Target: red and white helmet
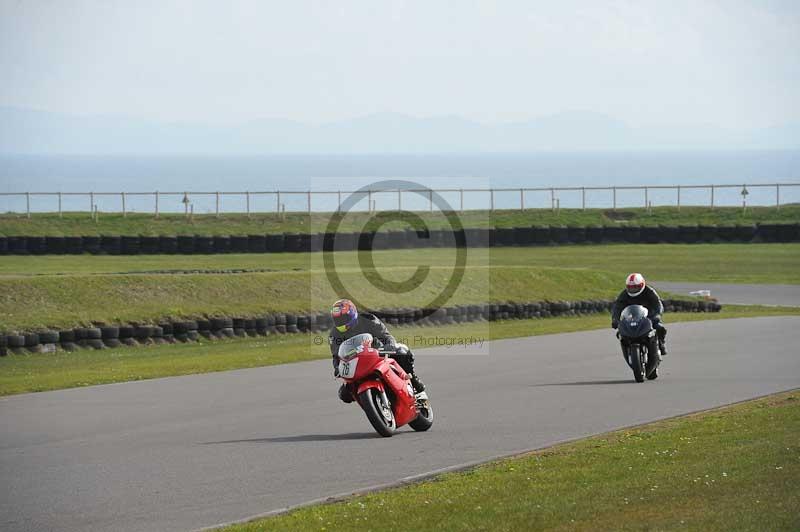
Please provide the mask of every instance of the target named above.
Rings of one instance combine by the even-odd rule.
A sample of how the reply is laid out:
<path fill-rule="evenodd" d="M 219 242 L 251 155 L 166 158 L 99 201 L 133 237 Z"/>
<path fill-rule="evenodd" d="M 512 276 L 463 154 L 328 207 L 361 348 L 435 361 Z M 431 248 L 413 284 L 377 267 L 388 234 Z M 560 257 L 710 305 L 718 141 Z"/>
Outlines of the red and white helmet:
<path fill-rule="evenodd" d="M 629 296 L 633 297 L 637 296 L 642 293 L 645 287 L 646 283 L 644 277 L 639 273 L 631 273 L 626 280 L 626 290 Z"/>

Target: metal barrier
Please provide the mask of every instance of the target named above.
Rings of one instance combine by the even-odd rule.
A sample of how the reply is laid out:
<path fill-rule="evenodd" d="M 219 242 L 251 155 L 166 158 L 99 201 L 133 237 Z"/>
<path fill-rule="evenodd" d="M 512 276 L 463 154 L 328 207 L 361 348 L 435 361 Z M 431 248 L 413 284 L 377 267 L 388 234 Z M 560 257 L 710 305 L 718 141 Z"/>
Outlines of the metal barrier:
<path fill-rule="evenodd" d="M 326 212 L 314 207 L 314 197 L 336 197 L 336 206 L 341 206 L 343 199 L 353 194 L 363 195 L 360 201 L 367 200 L 367 211 L 403 210 L 403 197 L 408 194 L 428 196 L 426 206 L 405 210 L 434 211 L 433 194 L 457 194 L 457 200 L 451 203 L 455 211 L 511 209 L 522 210 L 536 208 L 561 209 L 561 194 L 579 195 L 580 199 L 575 202 L 575 208 L 586 210 L 589 196 L 604 192 L 604 203 L 593 208 L 610 208 L 615 210 L 620 206 L 638 206 L 646 208 L 657 206 L 688 206 L 687 193 L 706 193 L 702 204 L 693 198 L 691 205 L 713 208 L 720 206 L 737 206 L 741 197 L 741 207 L 747 208 L 750 190 L 774 191 L 774 200 L 767 204 L 781 208 L 781 192 L 786 189 L 795 193 L 800 191 L 800 183 L 760 184 L 662 185 L 645 186 L 492 188 L 407 189 L 356 192 L 343 190 L 291 191 L 255 191 L 233 192 L 228 191 L 140 192 L 0 192 L 0 197 L 17 198 L 25 202 L 24 212 L 30 218 L 32 200 L 44 197 L 57 198 L 57 214 L 62 215 L 64 198 L 84 197 L 93 216 L 99 211 L 97 202 L 99 198 L 118 198 L 117 208 L 102 211 L 120 213 L 124 216 L 131 211 L 129 202 L 133 198 L 153 198 L 149 211 L 158 219 L 160 212 L 177 212 L 163 209 L 165 198 L 179 197 L 186 216 L 193 214 L 195 198 L 212 199 L 214 207 L 210 212 L 218 216 L 224 212 L 252 214 L 256 212 L 281 214 L 286 212 L 286 198 L 299 197 L 305 199 L 305 208 L 292 210 L 288 212 Z M 223 210 L 223 199 L 233 197 L 244 199 L 245 210 Z M 464 195 L 478 193 L 486 199 L 479 207 L 465 208 Z M 549 204 L 532 208 L 528 201 L 530 194 L 543 193 L 549 198 Z M 251 209 L 251 204 L 255 199 L 267 197 L 274 208 L 258 211 Z M 378 208 L 376 196 L 395 196 L 390 207 Z M 623 205 L 618 200 L 619 193 L 635 193 L 640 195 L 637 201 L 628 200 Z M 654 199 L 653 193 L 668 191 L 675 195 L 670 201 Z M 720 192 L 738 190 L 736 203 L 729 198 L 720 200 Z M 507 197 L 501 204 L 496 197 L 502 193 Z M 508 194 L 516 195 L 516 200 L 509 202 Z"/>

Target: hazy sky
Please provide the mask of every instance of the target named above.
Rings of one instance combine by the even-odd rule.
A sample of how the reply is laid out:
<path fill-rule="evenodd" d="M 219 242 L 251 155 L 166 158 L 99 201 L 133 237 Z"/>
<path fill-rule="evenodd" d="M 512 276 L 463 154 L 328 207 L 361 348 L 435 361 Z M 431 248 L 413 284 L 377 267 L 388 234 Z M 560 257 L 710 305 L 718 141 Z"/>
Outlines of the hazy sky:
<path fill-rule="evenodd" d="M 484 122 L 523 120 L 567 110 L 589 110 L 608 114 L 636 126 L 713 124 L 729 127 L 759 127 L 800 120 L 800 1 L 705 1 L 693 0 L 580 2 L 488 1 L 172 1 L 0 0 L 0 105 L 28 107 L 79 114 L 118 114 L 162 120 L 226 123 L 261 118 L 285 118 L 317 123 L 380 112 L 399 112 L 416 116 L 457 115 Z"/>

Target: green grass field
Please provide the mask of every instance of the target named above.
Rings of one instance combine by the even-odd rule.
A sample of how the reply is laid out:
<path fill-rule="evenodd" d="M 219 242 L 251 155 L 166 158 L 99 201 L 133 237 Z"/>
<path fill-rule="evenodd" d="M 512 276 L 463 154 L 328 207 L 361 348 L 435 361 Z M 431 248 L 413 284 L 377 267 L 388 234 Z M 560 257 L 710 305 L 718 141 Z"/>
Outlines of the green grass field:
<path fill-rule="evenodd" d="M 418 484 L 347 499 L 337 503 L 304 508 L 282 516 L 227 528 L 224 532 L 351 530 L 434 530 L 438 531 L 597 530 L 786 531 L 800 529 L 800 396 L 795 391 L 728 407 L 606 434 L 481 466 L 469 471 L 442 475 Z"/>
<path fill-rule="evenodd" d="M 30 219 L 20 214 L 0 214 L 0 235 L 14 236 L 153 235 L 236 235 L 278 233 L 324 232 L 330 218 L 330 213 L 287 213 L 282 219 L 271 213 L 252 214 L 249 218 L 245 214 L 195 215 L 191 221 L 181 214 L 162 214 L 157 220 L 152 214 L 130 213 L 125 217 L 116 213 L 101 213 L 97 222 L 93 221 L 88 213 L 63 213 L 61 219 L 56 213 L 33 213 Z M 563 209 L 557 212 L 545 209 L 482 211 L 466 211 L 458 215 L 464 227 L 521 227 L 535 225 L 572 225 L 576 226 L 613 225 L 621 222 L 643 226 L 700 224 L 717 225 L 751 224 L 761 222 L 794 223 L 800 218 L 800 205 L 790 204 L 777 209 L 773 207 L 751 207 L 744 211 L 736 206 L 712 209 L 705 207 L 656 207 L 649 212 L 642 208 L 617 209 Z M 367 213 L 354 213 L 347 216 L 340 231 L 360 231 L 372 216 Z M 431 229 L 448 227 L 446 219 L 439 213 L 416 212 Z M 406 228 L 407 224 L 400 222 L 395 227 Z M 385 229 L 394 227 L 390 223 Z"/>
<path fill-rule="evenodd" d="M 0 358 L 0 396 L 14 394 L 180 375 L 203 373 L 328 358 L 327 333 L 321 335 L 296 334 L 179 344 L 170 344 L 98 350 L 60 351 L 47 354 L 12 354 Z M 487 340 L 609 328 L 609 317 L 605 314 L 583 316 L 468 323 L 436 327 L 396 327 L 391 329 L 397 338 L 415 349 L 424 345 L 420 338 L 432 338 L 437 336 L 464 337 L 474 336 Z M 800 308 L 744 306 L 725 306 L 720 313 L 672 313 L 667 316 L 669 323 L 689 321 L 784 315 L 800 315 Z M 609 331 L 609 349 L 615 349 L 613 331 Z"/>
<path fill-rule="evenodd" d="M 196 317 L 204 315 L 250 315 L 278 311 L 302 311 L 322 309 L 338 297 L 324 279 L 321 254 L 286 254 L 270 255 L 138 256 L 95 257 L 91 256 L 4 257 L 0 262 L 0 322 L 6 330 L 85 325 L 95 322 L 153 321 L 165 317 Z M 627 245 L 478 249 L 469 252 L 465 277 L 448 304 L 575 299 L 611 299 L 619 292 L 623 277 L 631 271 L 641 271 L 650 279 L 696 281 L 800 284 L 800 244 L 739 244 L 665 245 Z M 364 280 L 357 252 L 336 253 L 336 265 L 347 287 L 357 287 L 359 298 L 374 308 L 423 305 L 449 280 L 452 269 L 454 250 L 436 249 L 374 252 L 375 271 L 394 281 L 409 278 L 421 263 L 432 265 L 425 283 L 399 300 Z M 135 273 L 157 270 L 217 270 L 230 268 L 275 270 L 232 274 L 214 273 L 171 274 Z"/>

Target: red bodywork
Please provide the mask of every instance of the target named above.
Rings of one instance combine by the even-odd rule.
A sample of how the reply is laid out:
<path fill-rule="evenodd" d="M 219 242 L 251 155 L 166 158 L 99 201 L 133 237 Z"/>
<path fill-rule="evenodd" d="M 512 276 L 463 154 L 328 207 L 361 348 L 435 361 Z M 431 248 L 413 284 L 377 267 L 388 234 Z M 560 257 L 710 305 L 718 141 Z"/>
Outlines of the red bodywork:
<path fill-rule="evenodd" d="M 358 359 L 355 373 L 353 378 L 342 378 L 354 390 L 357 401 L 361 393 L 370 388 L 375 388 L 381 391 L 385 391 L 390 397 L 397 427 L 404 425 L 415 419 L 418 414 L 414 395 L 409 376 L 394 359 L 381 356 L 378 350 L 368 345 L 364 345 L 360 353 L 351 360 Z"/>

